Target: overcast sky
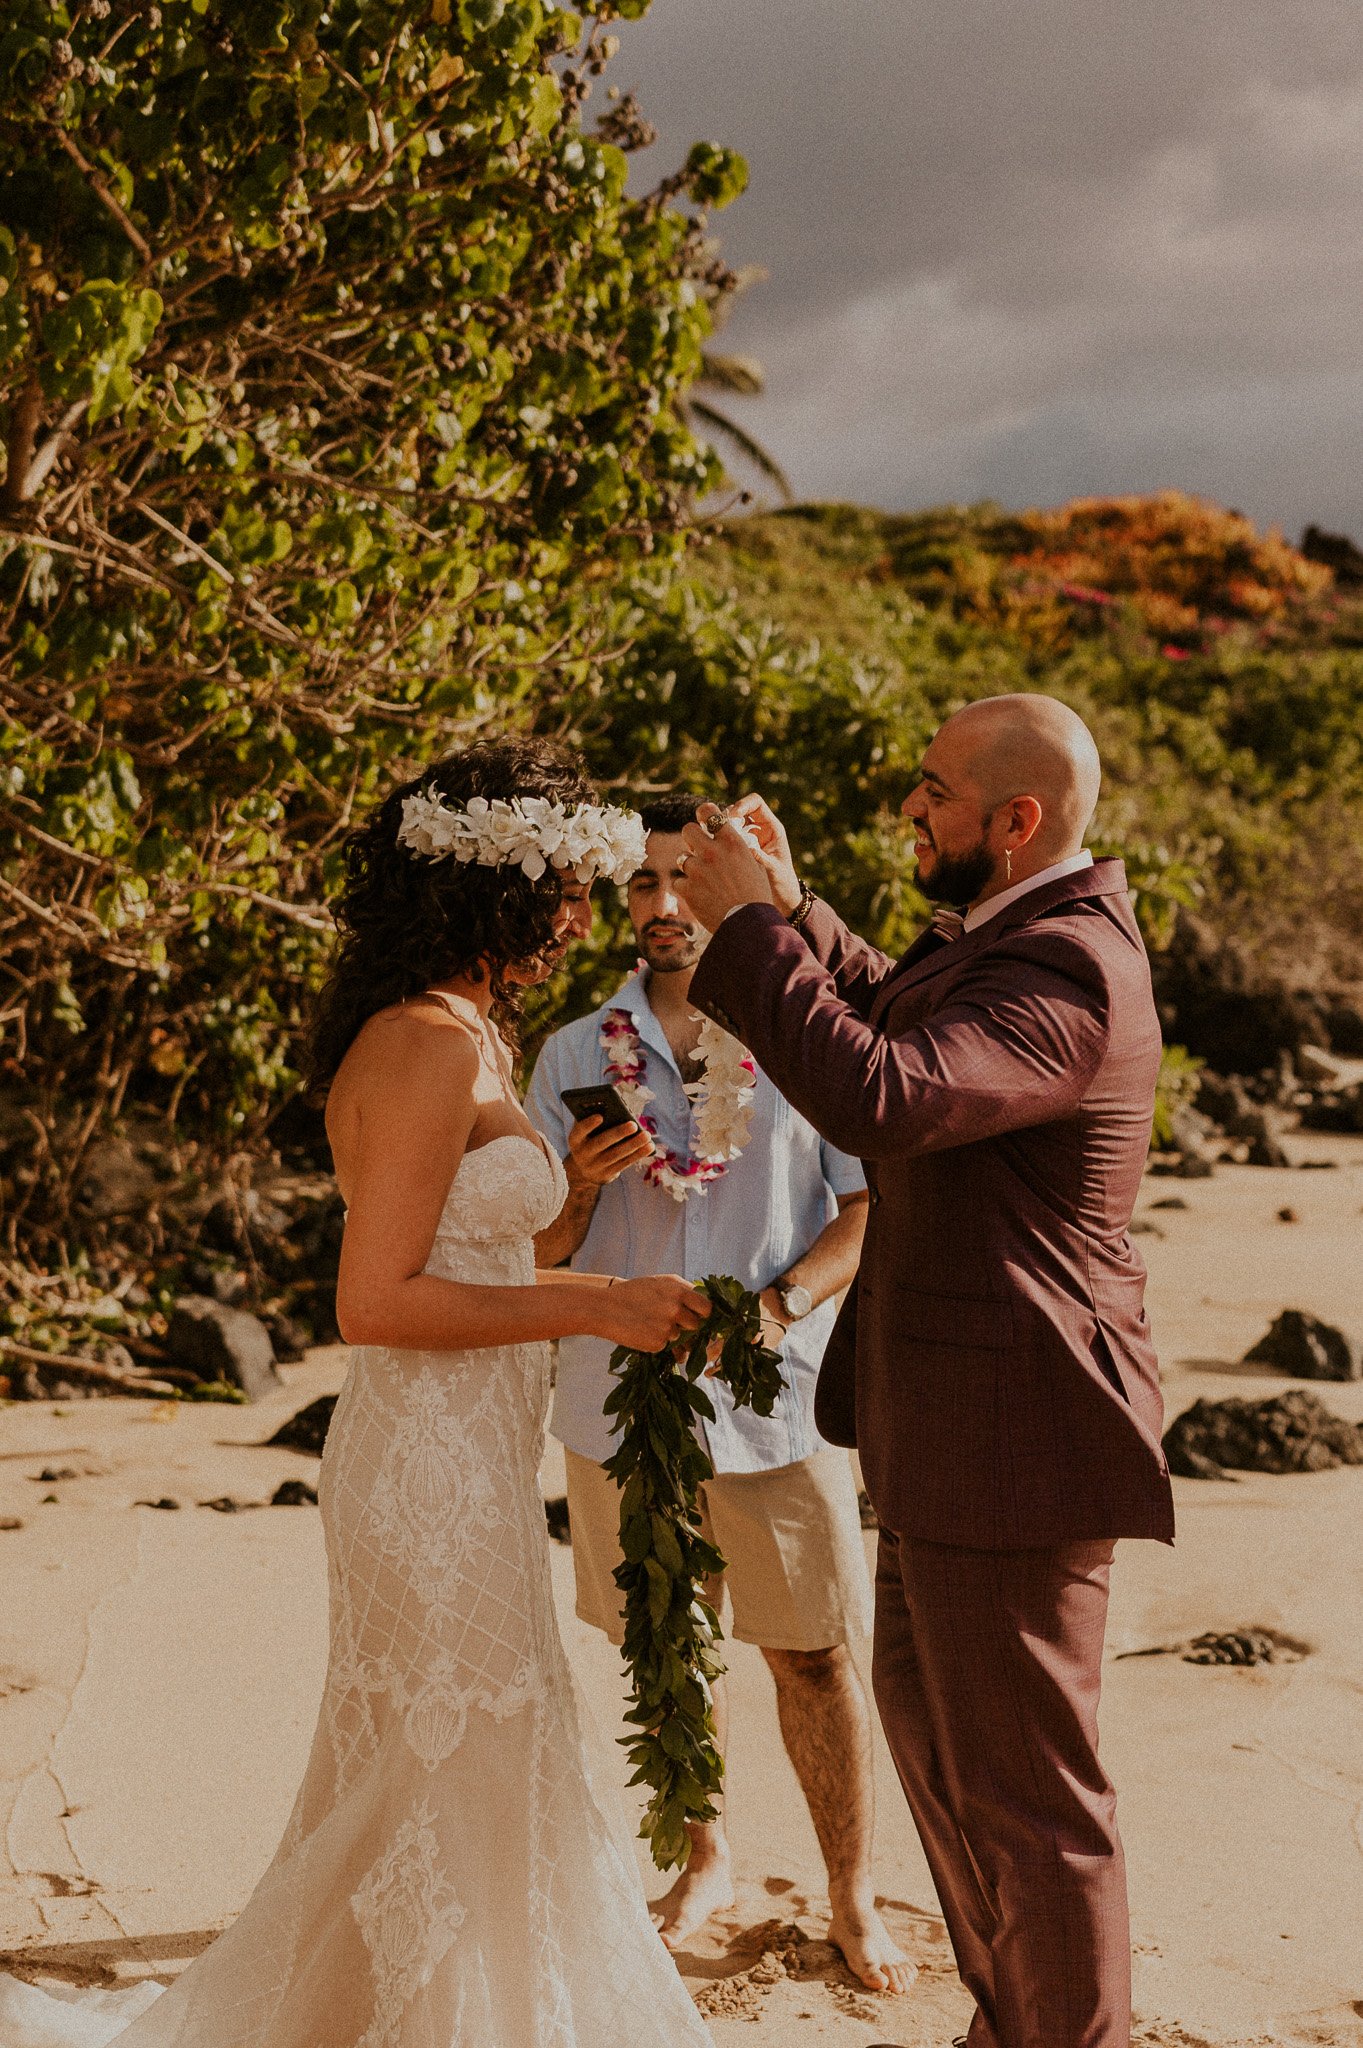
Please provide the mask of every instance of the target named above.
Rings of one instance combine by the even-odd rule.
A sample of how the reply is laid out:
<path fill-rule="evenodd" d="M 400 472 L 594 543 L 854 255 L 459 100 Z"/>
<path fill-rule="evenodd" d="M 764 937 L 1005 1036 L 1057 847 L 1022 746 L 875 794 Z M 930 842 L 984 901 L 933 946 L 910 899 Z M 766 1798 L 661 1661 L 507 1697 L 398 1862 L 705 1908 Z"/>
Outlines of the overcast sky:
<path fill-rule="evenodd" d="M 764 362 L 768 392 L 734 408 L 785 464 L 800 497 L 854 500 L 897 509 L 991 497 L 1010 507 L 1170 486 L 1207 495 L 1297 536 L 1306 521 L 1363 534 L 1363 9 L 1355 0 L 771 0 L 657 0 L 645 21 L 625 25 L 611 80 L 636 88 L 661 140 L 635 161 L 635 183 L 654 181 L 699 137 L 740 147 L 752 168 L 748 194 L 714 221 L 730 260 L 769 271 L 733 312 L 721 344 Z"/>

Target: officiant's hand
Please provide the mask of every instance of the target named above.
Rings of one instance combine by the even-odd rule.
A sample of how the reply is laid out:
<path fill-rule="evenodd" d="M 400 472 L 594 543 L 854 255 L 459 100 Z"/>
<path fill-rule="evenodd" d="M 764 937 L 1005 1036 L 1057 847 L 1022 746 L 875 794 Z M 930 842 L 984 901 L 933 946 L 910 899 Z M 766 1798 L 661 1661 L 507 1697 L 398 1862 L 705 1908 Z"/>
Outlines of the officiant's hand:
<path fill-rule="evenodd" d="M 786 831 L 779 819 L 760 795 L 750 794 L 738 800 L 729 810 L 729 816 L 740 821 L 757 841 L 762 863 L 767 873 L 772 900 L 787 917 L 798 908 L 802 891 L 800 879 L 795 868 Z"/>
<path fill-rule="evenodd" d="M 773 898 L 766 857 L 746 836 L 724 820 L 724 813 L 714 804 L 701 805 L 696 823 L 683 828 L 686 850 L 682 858 L 681 885 L 689 911 L 712 933 L 730 910 L 747 903 L 771 904 Z"/>

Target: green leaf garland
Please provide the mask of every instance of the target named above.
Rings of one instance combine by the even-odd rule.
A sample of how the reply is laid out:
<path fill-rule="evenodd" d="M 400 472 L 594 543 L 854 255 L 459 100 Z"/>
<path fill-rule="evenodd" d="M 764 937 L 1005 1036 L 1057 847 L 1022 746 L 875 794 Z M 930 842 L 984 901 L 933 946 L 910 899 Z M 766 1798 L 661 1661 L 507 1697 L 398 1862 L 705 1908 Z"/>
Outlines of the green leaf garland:
<path fill-rule="evenodd" d="M 769 1416 L 784 1383 L 779 1355 L 762 1343 L 760 1300 L 733 1278 L 712 1276 L 698 1283 L 713 1305 L 682 1359 L 669 1349 L 653 1354 L 618 1347 L 610 1366 L 620 1382 L 605 1406 L 621 1445 L 606 1467 L 621 1489 L 620 1541 L 624 1560 L 613 1575 L 625 1597 L 623 1654 L 631 1682 L 631 1706 L 625 1717 L 639 1732 L 621 1739 L 634 1768 L 631 1785 L 648 1784 L 651 1794 L 640 1829 L 659 1868 L 682 1867 L 689 1856 L 688 1821 L 713 1821 L 724 1772 L 711 1710 L 711 1685 L 724 1668 L 718 1649 L 719 1619 L 700 1593 L 705 1580 L 723 1570 L 724 1559 L 699 1533 L 698 1490 L 714 1470 L 693 1429 L 696 1415 L 712 1421 L 715 1413 L 701 1379 L 717 1346 L 715 1377 L 725 1380 L 736 1405 Z"/>

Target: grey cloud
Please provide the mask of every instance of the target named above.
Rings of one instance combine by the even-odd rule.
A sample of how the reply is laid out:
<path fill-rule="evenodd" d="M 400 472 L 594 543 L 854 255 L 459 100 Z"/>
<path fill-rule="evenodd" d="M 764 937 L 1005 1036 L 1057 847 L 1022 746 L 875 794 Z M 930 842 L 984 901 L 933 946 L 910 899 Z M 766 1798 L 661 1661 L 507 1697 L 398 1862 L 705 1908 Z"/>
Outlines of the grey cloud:
<path fill-rule="evenodd" d="M 717 223 L 731 261 L 763 264 L 770 276 L 736 307 L 724 341 L 765 361 L 768 393 L 735 409 L 785 463 L 801 494 L 861 498 L 895 508 L 989 494 L 1013 504 L 1052 502 L 1075 493 L 1178 487 L 1207 493 L 1294 532 L 1309 518 L 1363 530 L 1363 364 L 1358 343 L 1363 275 L 1363 53 L 1354 1 L 1144 0 L 1124 8 L 1092 0 L 656 0 L 650 17 L 626 29 L 615 78 L 636 85 L 662 139 L 636 166 L 644 179 L 672 165 L 696 136 L 734 143 L 750 158 L 752 187 Z"/>

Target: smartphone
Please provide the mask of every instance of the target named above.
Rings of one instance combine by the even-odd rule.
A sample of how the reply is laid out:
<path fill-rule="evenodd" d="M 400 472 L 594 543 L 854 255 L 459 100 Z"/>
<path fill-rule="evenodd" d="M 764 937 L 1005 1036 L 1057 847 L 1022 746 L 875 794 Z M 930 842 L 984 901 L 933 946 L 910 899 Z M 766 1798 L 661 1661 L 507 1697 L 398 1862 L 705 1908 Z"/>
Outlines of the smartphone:
<path fill-rule="evenodd" d="M 594 1086 L 562 1090 L 561 1099 L 576 1121 L 596 1114 L 602 1118 L 602 1128 L 614 1128 L 637 1121 L 613 1085 L 601 1084 Z"/>

